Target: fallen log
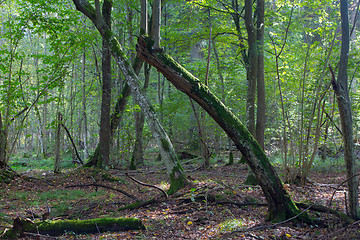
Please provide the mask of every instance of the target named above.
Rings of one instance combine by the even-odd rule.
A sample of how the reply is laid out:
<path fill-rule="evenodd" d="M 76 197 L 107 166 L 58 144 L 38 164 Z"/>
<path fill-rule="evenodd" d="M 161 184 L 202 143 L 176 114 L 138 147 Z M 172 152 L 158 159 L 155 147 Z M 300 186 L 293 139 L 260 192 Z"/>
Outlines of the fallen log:
<path fill-rule="evenodd" d="M 53 236 L 61 235 L 67 232 L 72 232 L 77 234 L 86 233 L 99 233 L 108 231 L 115 232 L 119 231 L 138 230 L 142 230 L 146 228 L 139 219 L 135 218 L 99 218 L 84 220 L 64 220 L 48 221 L 34 222 L 28 219 L 18 217 L 14 219 L 13 228 L 9 229 L 5 229 L 0 236 L 1 239 L 17 239 L 23 235 L 27 232 Z"/>

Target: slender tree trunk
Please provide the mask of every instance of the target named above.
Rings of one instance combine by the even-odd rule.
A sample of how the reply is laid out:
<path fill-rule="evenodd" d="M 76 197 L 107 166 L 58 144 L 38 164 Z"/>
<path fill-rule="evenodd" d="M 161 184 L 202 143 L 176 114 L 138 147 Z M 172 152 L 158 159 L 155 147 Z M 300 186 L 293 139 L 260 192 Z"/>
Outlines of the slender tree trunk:
<path fill-rule="evenodd" d="M 183 187 L 184 187 L 187 182 L 186 177 L 181 166 L 180 165 L 172 144 L 167 134 L 158 120 L 154 110 L 139 84 L 138 79 L 134 71 L 124 53 L 120 44 L 117 40 L 115 36 L 106 25 L 102 18 L 95 10 L 91 4 L 85 0 L 73 0 L 74 3 L 77 9 L 86 15 L 95 25 L 104 39 L 108 43 L 114 58 L 122 72 L 136 100 L 146 117 L 148 125 L 153 135 L 156 140 L 163 160 L 167 169 L 170 180 L 170 186 L 169 193 L 173 193 Z"/>
<path fill-rule="evenodd" d="M 97 166 L 104 169 L 108 168 L 110 161 L 111 135 L 110 117 L 111 95 L 111 53 L 107 42 L 103 39 L 102 48 L 102 54 L 103 52 L 102 61 L 102 92 L 101 115 L 100 128 L 99 141 L 100 145 Z M 105 1 L 103 5 L 102 11 L 102 15 L 106 24 L 111 31 L 111 15 L 112 1 Z"/>
<path fill-rule="evenodd" d="M 255 136 L 255 105 L 256 93 L 257 71 L 257 67 L 258 63 L 257 58 L 257 39 L 256 34 L 257 32 L 253 22 L 253 0 L 245 0 L 245 14 L 244 18 L 247 31 L 248 39 L 248 47 L 249 45 L 248 54 L 248 64 L 246 64 L 247 76 L 247 95 L 246 99 L 247 127 L 250 132 Z"/>
<path fill-rule="evenodd" d="M 83 159 L 87 159 L 88 155 L 88 154 L 87 145 L 88 147 L 87 140 L 88 131 L 87 120 L 87 116 L 86 97 L 86 88 L 85 75 L 86 63 L 86 59 L 85 48 L 83 48 L 83 52 L 82 76 L 82 105 L 83 117 L 82 115 L 83 121 L 83 138 L 84 154 Z"/>
<path fill-rule="evenodd" d="M 137 111 L 134 113 L 135 119 L 135 142 L 132 156 L 130 165 L 130 169 L 135 170 L 138 165 L 143 163 L 144 161 L 143 146 L 143 131 L 145 119 L 144 115 L 141 111 Z M 147 0 L 141 0 L 141 8 L 140 31 L 140 35 L 144 34 L 148 34 L 148 29 L 147 4 Z M 150 75 L 150 69 L 148 65 L 149 64 L 145 64 L 143 68 L 144 70 L 144 90 L 145 92 L 148 86 Z M 153 13 L 154 15 L 154 10 Z"/>
<path fill-rule="evenodd" d="M 61 166 L 60 168 L 61 160 L 61 153 L 60 155 L 61 147 L 61 125 L 62 117 L 60 112 L 58 112 L 57 117 L 57 126 L 55 136 L 55 150 L 54 169 L 54 173 L 60 173 L 61 171 Z"/>
<path fill-rule="evenodd" d="M 264 0 L 257 0 L 257 7 L 256 11 L 257 15 L 257 21 L 256 25 L 257 29 L 256 37 L 257 41 L 257 102 L 256 133 L 256 139 L 262 148 L 264 150 L 264 141 L 265 137 L 264 137 L 266 121 L 266 108 L 265 93 L 264 58 L 264 17 L 265 5 Z"/>
<path fill-rule="evenodd" d="M 300 212 L 284 188 L 280 179 L 260 146 L 253 137 L 251 133 L 244 126 L 235 115 L 228 110 L 225 105 L 214 96 L 207 87 L 203 85 L 200 81 L 183 68 L 180 64 L 176 62 L 168 55 L 162 51 L 151 51 L 152 47 L 151 42 L 145 37 L 138 38 L 138 54 L 147 62 L 155 67 L 159 71 L 178 89 L 186 94 L 193 99 L 203 108 L 207 111 L 210 115 L 224 130 L 233 141 L 237 147 L 245 157 L 247 163 L 251 168 L 257 178 L 267 200 L 269 209 L 269 220 L 281 221 L 298 215 Z M 298 217 L 305 221 L 309 221 L 308 216 L 304 213 Z"/>
<path fill-rule="evenodd" d="M 160 48 L 160 35 L 161 17 L 161 0 L 154 0 L 153 3 L 153 8 L 152 19 L 151 34 L 154 41 L 154 47 L 156 48 Z"/>
<path fill-rule="evenodd" d="M 346 165 L 348 182 L 348 190 L 349 214 L 352 218 L 357 219 L 359 218 L 359 208 L 358 185 L 358 177 L 353 177 L 356 173 L 356 167 L 354 153 L 352 116 L 351 103 L 348 90 L 348 78 L 347 71 L 349 47 L 349 29 L 348 8 L 348 4 L 347 0 L 340 0 L 341 26 L 342 39 L 340 56 L 338 77 L 336 82 L 334 74 L 333 73 L 332 85 L 337 97 L 337 101 L 339 110 L 342 129 L 344 145 L 344 157 Z"/>
<path fill-rule="evenodd" d="M 2 115 L 0 111 L 0 169 L 8 168 L 7 167 L 6 154 L 6 141 L 4 132 L 3 128 L 3 124 Z"/>

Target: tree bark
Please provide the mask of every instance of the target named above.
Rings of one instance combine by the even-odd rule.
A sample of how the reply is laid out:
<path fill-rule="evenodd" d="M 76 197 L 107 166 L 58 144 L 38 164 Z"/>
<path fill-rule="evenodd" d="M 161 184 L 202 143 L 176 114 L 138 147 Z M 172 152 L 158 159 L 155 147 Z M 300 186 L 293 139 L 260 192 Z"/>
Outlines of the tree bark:
<path fill-rule="evenodd" d="M 102 92 L 101 115 L 100 125 L 99 144 L 99 152 L 97 164 L 98 167 L 104 169 L 108 168 L 110 161 L 111 133 L 110 118 L 111 92 L 111 55 L 109 47 L 106 41 L 103 39 L 102 48 Z M 109 29 L 111 30 L 111 15 L 112 1 L 105 1 L 103 5 L 102 11 L 102 15 L 105 22 Z"/>
<path fill-rule="evenodd" d="M 100 16 L 96 14 L 95 10 L 91 4 L 85 0 L 73 0 L 77 10 L 85 14 L 95 25 L 104 39 L 109 45 L 113 56 L 124 76 L 129 86 L 136 101 L 139 105 L 145 115 L 153 136 L 156 140 L 163 160 L 167 169 L 170 180 L 170 189 L 168 190 L 170 195 L 186 185 L 187 181 L 183 170 L 178 161 L 178 159 L 172 144 L 167 134 L 158 120 L 154 110 L 139 84 L 138 79 L 134 71 L 124 53 L 120 44 L 114 35 Z"/>
<path fill-rule="evenodd" d="M 265 5 L 264 0 L 257 0 L 257 11 L 256 9 L 257 17 L 257 21 L 256 25 L 257 29 L 256 37 L 257 41 L 257 83 L 257 95 L 256 130 L 255 129 L 256 135 L 256 139 L 262 148 L 264 150 L 264 142 L 265 136 L 264 136 L 266 121 L 266 112 L 265 89 L 264 63 L 264 15 Z"/>
<path fill-rule="evenodd" d="M 197 102 L 200 106 L 206 110 L 209 114 L 223 129 L 233 141 L 237 147 L 245 157 L 247 163 L 251 168 L 257 178 L 267 200 L 269 209 L 269 220 L 280 221 L 295 216 L 300 212 L 284 188 L 280 179 L 265 154 L 261 147 L 256 141 L 252 135 L 233 113 L 217 98 L 202 83 L 168 55 L 161 50 L 152 51 L 152 45 L 148 38 L 141 36 L 138 40 L 138 45 L 137 50 L 140 57 L 153 66 L 159 71 L 178 89 L 186 94 Z M 304 214 L 298 217 L 305 221 L 309 220 L 308 215 Z"/>
<path fill-rule="evenodd" d="M 245 0 L 245 14 L 244 18 L 247 31 L 248 39 L 248 53 L 247 57 L 248 59 L 245 63 L 246 70 L 247 74 L 247 90 L 246 101 L 247 127 L 250 132 L 255 136 L 255 105 L 256 93 L 257 71 L 257 43 L 256 34 L 257 32 L 253 22 L 253 0 Z"/>
<path fill-rule="evenodd" d="M 354 153 L 352 116 L 351 103 L 348 90 L 348 78 L 347 71 L 349 47 L 349 29 L 348 8 L 348 4 L 347 0 L 340 0 L 341 28 L 342 38 L 338 77 L 336 82 L 334 74 L 331 69 L 333 76 L 332 83 L 337 99 L 340 116 L 344 146 L 344 157 L 346 166 L 348 182 L 348 190 L 349 214 L 352 218 L 357 219 L 359 218 L 359 210 L 358 187 L 358 177 L 353 177 L 356 173 L 356 167 Z"/>
<path fill-rule="evenodd" d="M 55 151 L 54 168 L 54 173 L 60 173 L 61 171 L 60 162 L 61 164 L 61 157 L 60 153 L 61 149 L 61 126 L 62 116 L 60 112 L 58 112 L 57 117 L 57 125 L 55 137 Z"/>
<path fill-rule="evenodd" d="M 81 77 L 82 85 L 82 105 L 83 111 L 82 116 L 83 120 L 83 135 L 84 155 L 83 159 L 87 159 L 88 155 L 87 145 L 88 147 L 87 140 L 88 130 L 87 121 L 86 94 L 86 90 L 85 75 L 86 63 L 86 59 L 85 48 L 83 48 L 82 69 L 82 79 Z M 81 131 L 82 129 L 80 129 L 80 133 Z M 81 145 L 81 141 L 80 139 L 80 143 Z M 80 138 L 81 140 L 81 135 Z"/>
<path fill-rule="evenodd" d="M 5 134 L 3 128 L 3 124 L 2 115 L 0 111 L 0 169 L 4 169 L 8 167 L 7 165 L 6 156 L 6 141 Z"/>
<path fill-rule="evenodd" d="M 132 156 L 130 165 L 130 169 L 135 170 L 139 164 L 143 164 L 144 160 L 143 145 L 143 132 L 145 120 L 144 114 L 140 111 L 136 111 L 134 114 L 135 120 L 135 142 Z M 140 31 L 140 35 L 144 34 L 148 34 L 147 9 L 147 0 L 141 0 L 141 8 Z M 145 93 L 148 86 L 150 75 L 150 68 L 148 64 L 145 64 L 143 68 L 144 72 L 144 89 Z M 153 10 L 153 15 L 155 14 Z M 153 23 L 154 25 L 154 20 Z"/>
<path fill-rule="evenodd" d="M 63 220 L 51 221 L 33 222 L 28 219 L 23 219 L 18 217 L 14 219 L 13 228 L 9 230 L 2 233 L 0 237 L 6 239 L 19 239 L 25 232 L 36 233 L 45 235 L 56 236 L 61 235 L 67 232 L 73 232 L 77 234 L 88 233 L 96 233 L 108 231 L 114 231 L 112 232 L 120 231 L 137 230 L 141 230 L 146 229 L 140 219 L 134 218 L 99 218 L 84 220 Z"/>

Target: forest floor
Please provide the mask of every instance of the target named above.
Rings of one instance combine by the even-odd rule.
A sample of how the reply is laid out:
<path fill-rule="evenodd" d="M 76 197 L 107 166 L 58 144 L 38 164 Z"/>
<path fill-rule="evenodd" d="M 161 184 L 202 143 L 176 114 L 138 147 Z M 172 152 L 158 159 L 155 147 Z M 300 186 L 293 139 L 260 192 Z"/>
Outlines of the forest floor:
<path fill-rule="evenodd" d="M 10 182 L 0 184 L 0 232 L 6 227 L 11 227 L 13 219 L 18 216 L 25 217 L 35 220 L 50 208 L 50 214 L 47 220 L 58 219 L 88 219 L 100 217 L 135 217 L 141 219 L 147 230 L 76 235 L 70 232 L 56 238 L 48 236 L 33 234 L 27 234 L 21 239 L 360 239 L 360 226 L 359 222 L 347 226 L 333 215 L 308 211 L 311 216 L 322 220 L 322 224 L 307 225 L 300 222 L 286 222 L 276 225 L 266 222 L 267 207 L 260 204 L 266 202 L 259 186 L 248 186 L 243 184 L 247 173 L 247 166 L 240 164 L 229 166 L 222 164 L 215 165 L 209 169 L 196 169 L 192 164 L 184 165 L 187 174 L 192 184 L 166 199 L 159 190 L 139 185 L 124 174 L 123 170 L 109 170 L 110 175 L 92 169 L 85 169 L 81 168 L 68 170 L 60 174 L 42 171 L 28 171 Z M 311 172 L 310 181 L 306 186 L 285 185 L 291 196 L 296 202 L 310 202 L 328 206 L 335 189 L 345 178 L 344 173 L 318 172 Z M 128 171 L 129 175 L 145 183 L 152 184 L 165 189 L 169 187 L 166 181 L 165 169 L 153 166 L 133 171 Z M 144 201 L 154 198 L 156 201 L 146 206 L 131 210 L 121 208 L 135 201 L 114 189 L 122 190 Z M 332 208 L 345 212 L 345 187 L 340 187 L 336 192 L 331 203 Z M 111 187 L 112 189 L 84 185 L 94 183 Z"/>

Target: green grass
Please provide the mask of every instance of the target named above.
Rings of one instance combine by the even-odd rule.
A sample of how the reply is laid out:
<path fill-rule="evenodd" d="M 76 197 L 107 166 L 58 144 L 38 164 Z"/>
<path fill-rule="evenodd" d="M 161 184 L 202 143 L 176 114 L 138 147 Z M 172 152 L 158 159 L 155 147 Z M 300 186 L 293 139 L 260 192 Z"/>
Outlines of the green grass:
<path fill-rule="evenodd" d="M 337 172 L 341 172 L 345 169 L 345 165 L 344 161 L 342 157 L 336 158 L 329 157 L 324 159 L 319 158 L 321 157 L 316 156 L 313 162 L 312 166 L 310 170 L 312 171 Z M 270 156 L 270 161 L 275 167 L 279 167 L 281 169 L 283 165 L 283 160 L 281 156 L 272 156 L 271 158 Z M 297 163 L 295 163 L 296 167 Z"/>
<path fill-rule="evenodd" d="M 9 164 L 12 169 L 18 172 L 23 172 L 29 170 L 44 170 L 46 171 L 55 169 L 54 168 L 54 157 L 44 158 L 37 156 L 34 152 L 33 154 L 29 153 L 25 153 L 21 154 L 13 155 L 10 159 Z M 72 163 L 72 159 L 71 154 L 64 154 L 62 157 L 61 164 L 61 168 L 63 169 L 67 169 L 77 167 Z"/>

